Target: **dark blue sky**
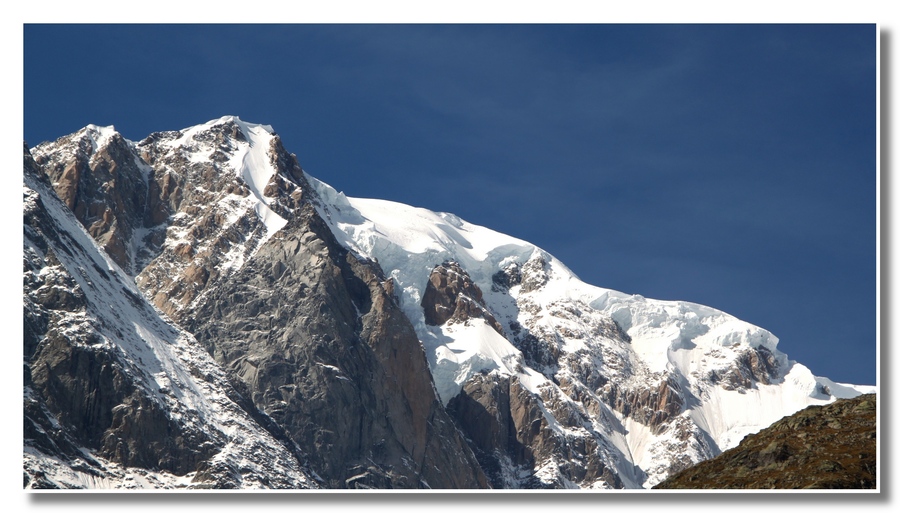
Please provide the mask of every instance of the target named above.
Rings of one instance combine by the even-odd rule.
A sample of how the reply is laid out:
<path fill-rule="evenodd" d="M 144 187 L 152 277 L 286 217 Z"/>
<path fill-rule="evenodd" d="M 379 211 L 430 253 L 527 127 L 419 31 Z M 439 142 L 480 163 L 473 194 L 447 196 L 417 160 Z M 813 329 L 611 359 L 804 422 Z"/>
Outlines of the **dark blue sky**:
<path fill-rule="evenodd" d="M 351 196 L 383 198 L 456 214 L 467 220 L 528 240 L 558 257 L 588 283 L 655 298 L 687 300 L 715 307 L 770 330 L 781 339 L 780 349 L 818 374 L 843 382 L 874 384 L 876 361 L 876 27 L 872 25 L 130 25 L 24 25 L 24 137 L 31 145 L 76 131 L 88 123 L 114 126 L 128 138 L 137 141 L 154 131 L 180 129 L 228 114 L 273 126 L 309 173 Z"/>

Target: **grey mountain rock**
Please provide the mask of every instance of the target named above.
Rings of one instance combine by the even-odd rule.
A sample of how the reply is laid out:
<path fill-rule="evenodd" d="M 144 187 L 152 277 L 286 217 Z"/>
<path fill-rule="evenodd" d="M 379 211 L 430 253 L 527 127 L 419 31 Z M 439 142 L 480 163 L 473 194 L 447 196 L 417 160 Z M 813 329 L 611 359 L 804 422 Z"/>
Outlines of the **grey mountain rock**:
<path fill-rule="evenodd" d="M 275 439 L 234 402 L 242 399 L 191 337 L 168 323 L 154 307 L 142 297 L 122 271 L 79 225 L 81 221 L 62 203 L 26 148 L 24 159 L 24 342 L 24 475 L 26 488 L 131 487 L 136 471 L 143 482 L 160 487 L 268 487 L 307 488 L 316 485 L 298 449 Z"/>
<path fill-rule="evenodd" d="M 317 471 L 331 487 L 414 488 L 483 488 L 486 482 L 474 458 L 436 398 L 425 356 L 413 329 L 384 285 L 388 281 L 374 263 L 360 261 L 340 247 L 309 204 L 257 253 L 253 260 L 194 306 L 185 325 L 230 373 L 245 384 L 257 406 L 278 421 L 301 447 L 306 448 Z"/>

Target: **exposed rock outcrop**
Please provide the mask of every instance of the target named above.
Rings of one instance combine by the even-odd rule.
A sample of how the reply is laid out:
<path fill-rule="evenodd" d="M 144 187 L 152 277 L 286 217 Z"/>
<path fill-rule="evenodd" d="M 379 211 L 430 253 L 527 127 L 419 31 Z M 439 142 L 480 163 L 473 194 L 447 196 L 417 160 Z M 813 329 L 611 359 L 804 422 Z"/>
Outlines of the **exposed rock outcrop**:
<path fill-rule="evenodd" d="M 57 194 L 74 213 L 76 217 L 98 243 L 122 269 L 131 274 L 135 274 L 139 268 L 135 245 L 131 243 L 143 228 L 152 226 L 153 218 L 147 216 L 148 183 L 148 169 L 145 163 L 135 156 L 128 142 L 119 134 L 98 127 L 90 126 L 64 139 L 70 139 L 60 146 L 65 151 L 53 152 L 36 152 L 36 162 L 49 177 Z"/>
<path fill-rule="evenodd" d="M 605 403 L 623 415 L 652 428 L 655 433 L 659 433 L 667 426 L 667 422 L 680 414 L 684 405 L 684 400 L 678 383 L 671 374 L 662 378 L 654 385 L 641 384 L 633 388 L 612 383 L 606 384 L 601 391 L 601 396 Z"/>
<path fill-rule="evenodd" d="M 727 390 L 735 390 L 741 392 L 754 387 L 756 383 L 769 384 L 779 378 L 779 362 L 773 353 L 764 346 L 760 346 L 756 348 L 749 348 L 741 352 L 730 366 L 724 370 L 711 370 L 707 378 L 714 383 L 719 383 Z"/>
<path fill-rule="evenodd" d="M 547 283 L 549 279 L 548 272 L 548 263 L 541 252 L 536 252 L 522 267 L 521 272 L 521 292 L 526 293 L 534 291 L 538 289 Z"/>
<path fill-rule="evenodd" d="M 60 456 L 74 458 L 82 456 L 72 445 L 81 443 L 114 462 L 183 474 L 194 468 L 199 460 L 210 455 L 199 450 L 206 438 L 199 432 L 183 433 L 129 376 L 123 356 L 107 343 L 103 326 L 89 311 L 92 307 L 79 284 L 57 257 L 56 251 L 84 251 L 64 233 L 60 233 L 40 194 L 31 190 L 25 209 L 25 271 L 24 275 L 25 327 L 25 386 L 32 392 L 27 402 L 26 431 L 44 450 L 54 450 Z M 26 150 L 25 173 L 33 179 L 43 176 Z M 79 197 L 73 194 L 65 198 L 67 205 L 77 204 Z M 68 429 L 54 428 L 54 421 Z"/>
<path fill-rule="evenodd" d="M 467 272 L 456 262 L 445 262 L 433 268 L 422 298 L 422 305 L 427 325 L 438 326 L 455 322 L 465 323 L 468 319 L 483 318 L 494 330 L 503 336 L 503 329 L 492 313 L 486 308 L 481 290 L 471 279 Z"/>
<path fill-rule="evenodd" d="M 448 403 L 447 410 L 460 425 L 494 487 L 503 488 L 506 467 L 521 469 L 530 474 L 534 464 L 533 454 L 530 448 L 523 443 L 523 439 L 530 439 L 539 432 L 542 418 L 539 408 L 523 404 L 521 394 L 511 394 L 515 405 L 511 405 L 510 377 L 481 373 L 475 375 L 464 384 L 461 392 Z"/>
<path fill-rule="evenodd" d="M 254 200 L 265 199 L 267 209 L 287 220 L 304 200 L 308 186 L 295 156 L 285 151 L 278 136 L 271 137 L 266 153 L 269 164 L 275 172 L 259 193 L 262 198 L 256 198 L 247 181 L 233 170 L 231 159 L 250 144 L 237 120 L 226 120 L 193 134 L 188 142 L 182 132 L 165 132 L 154 134 L 135 145 L 142 158 L 152 166 L 150 212 L 166 213 L 165 222 L 155 233 L 154 245 L 155 257 L 144 266 L 136 277 L 137 283 L 160 309 L 177 321 L 181 321 L 186 307 L 206 291 L 214 288 L 235 269 L 247 262 L 271 233 L 254 206 Z M 193 157 L 192 151 L 210 152 L 209 158 L 199 160 Z"/>

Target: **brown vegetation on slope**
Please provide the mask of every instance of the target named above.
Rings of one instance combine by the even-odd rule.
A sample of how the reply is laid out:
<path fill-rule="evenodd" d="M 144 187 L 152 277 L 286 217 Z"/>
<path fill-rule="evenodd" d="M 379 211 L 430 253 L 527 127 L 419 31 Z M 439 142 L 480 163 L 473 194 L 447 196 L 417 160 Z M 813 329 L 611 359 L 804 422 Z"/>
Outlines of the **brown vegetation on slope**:
<path fill-rule="evenodd" d="M 876 423 L 876 394 L 868 394 L 851 399 L 839 400 L 825 406 L 812 406 L 779 421 L 758 433 L 746 436 L 739 445 L 712 459 L 702 462 L 663 481 L 656 489 L 876 489 L 876 462 L 877 446 Z"/>

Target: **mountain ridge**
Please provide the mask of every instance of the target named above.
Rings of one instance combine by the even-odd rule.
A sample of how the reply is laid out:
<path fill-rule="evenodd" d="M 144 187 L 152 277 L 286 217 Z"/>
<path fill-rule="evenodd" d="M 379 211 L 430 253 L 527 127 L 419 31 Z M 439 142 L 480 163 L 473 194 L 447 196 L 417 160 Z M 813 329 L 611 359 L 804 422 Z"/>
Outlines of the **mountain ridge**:
<path fill-rule="evenodd" d="M 248 386 L 256 408 L 278 420 L 297 401 L 284 388 L 326 391 L 348 366 L 360 369 L 350 380 L 382 365 L 393 378 L 411 379 L 408 364 L 396 366 L 397 343 L 422 354 L 424 365 L 415 375 L 430 385 L 400 385 L 405 390 L 428 388 L 439 401 L 433 407 L 405 392 L 408 406 L 384 406 L 432 412 L 422 429 L 440 431 L 440 440 L 468 439 L 457 464 L 473 468 L 468 486 L 485 485 L 482 468 L 493 487 L 649 487 L 669 474 L 728 449 L 749 433 L 809 404 L 822 404 L 874 388 L 839 384 L 817 377 L 779 351 L 775 335 L 712 308 L 685 302 L 651 300 L 585 284 L 552 255 L 526 242 L 466 222 L 456 216 L 384 201 L 349 198 L 307 174 L 270 128 L 228 116 L 183 130 L 155 133 L 134 144 L 109 128 L 92 127 L 31 150 L 67 206 L 116 263 L 132 272 L 136 285 L 175 323 L 193 333 L 226 370 L 232 382 Z M 319 461 L 320 468 L 335 467 L 331 486 L 409 486 L 428 466 L 403 463 L 391 451 L 421 451 L 422 435 L 407 436 L 375 422 L 370 429 L 397 433 L 400 445 L 381 454 L 388 466 L 359 467 L 351 477 L 333 461 Z M 356 325 L 376 303 L 374 313 L 336 345 L 328 337 L 344 328 L 304 328 L 279 335 L 289 344 L 272 353 L 265 348 L 285 325 L 284 305 L 305 301 L 331 268 L 330 275 L 346 277 L 337 296 L 347 298 L 337 317 L 310 317 L 310 311 L 321 311 L 334 295 L 320 296 L 294 315 L 314 323 L 329 319 Z M 311 343 L 310 360 L 339 370 L 334 376 L 309 379 L 283 369 L 268 385 L 257 380 L 261 368 L 296 369 L 299 362 L 279 356 L 296 342 Z M 316 360 L 324 347 L 352 347 L 361 336 L 376 353 L 385 338 L 394 354 L 361 360 Z M 292 437 L 314 454 L 322 451 L 315 434 L 335 431 L 308 424 L 310 413 L 297 405 Z M 283 299 L 272 300 L 276 285 L 288 271 L 298 278 Z M 453 304 L 457 313 L 426 319 L 426 309 Z M 442 441 L 431 453 L 432 462 L 447 450 Z M 259 312 L 272 312 L 264 327 L 258 320 Z M 291 256 L 307 252 L 300 266 Z M 240 301 L 228 301 L 239 290 Z"/>

